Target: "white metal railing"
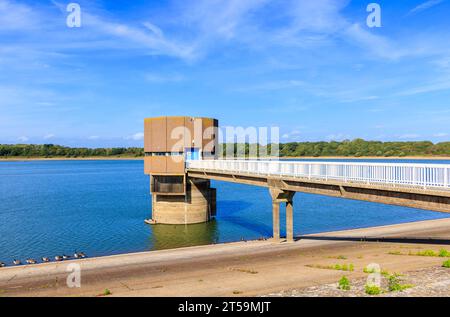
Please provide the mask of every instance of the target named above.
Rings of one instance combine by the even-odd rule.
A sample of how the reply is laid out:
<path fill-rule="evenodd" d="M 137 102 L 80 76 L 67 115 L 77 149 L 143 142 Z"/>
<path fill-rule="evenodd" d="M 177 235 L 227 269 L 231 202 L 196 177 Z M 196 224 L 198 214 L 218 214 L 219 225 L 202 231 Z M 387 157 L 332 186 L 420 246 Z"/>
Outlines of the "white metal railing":
<path fill-rule="evenodd" d="M 424 164 L 402 163 L 371 163 L 349 162 L 318 162 L 296 161 L 252 160 L 198 160 L 186 162 L 186 169 L 207 170 L 239 173 L 242 174 L 255 174 L 272 176 L 301 178 L 325 180 L 337 180 L 345 182 L 361 182 L 369 184 L 374 184 L 392 186 L 401 186 L 442 189 L 450 190 L 450 164 Z"/>

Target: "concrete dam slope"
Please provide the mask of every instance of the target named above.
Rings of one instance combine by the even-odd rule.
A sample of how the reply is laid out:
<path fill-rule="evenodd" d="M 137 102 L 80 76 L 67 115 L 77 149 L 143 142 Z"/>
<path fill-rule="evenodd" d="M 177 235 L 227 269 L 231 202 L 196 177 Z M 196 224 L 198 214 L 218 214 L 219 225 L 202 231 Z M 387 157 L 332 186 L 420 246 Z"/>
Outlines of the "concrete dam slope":
<path fill-rule="evenodd" d="M 338 262 L 337 257 L 345 254 L 347 258 L 344 262 L 355 264 L 355 272 L 346 272 L 351 279 L 368 277 L 362 270 L 370 263 L 379 263 L 382 268 L 392 272 L 406 273 L 410 271 L 441 266 L 443 258 L 438 257 L 408 256 L 408 251 L 415 252 L 427 249 L 438 250 L 449 245 L 450 237 L 449 229 L 450 219 L 437 220 L 316 234 L 298 237 L 294 243 L 273 244 L 271 240 L 239 242 L 128 254 L 15 267 L 0 268 L 0 288 L 3 296 L 97 296 L 109 288 L 113 296 L 256 296 L 298 287 L 316 286 L 320 284 L 336 283 L 342 276 L 342 271 L 312 268 L 311 264 L 319 263 L 333 265 Z M 79 264 L 82 271 L 82 288 L 67 288 L 66 281 L 68 275 L 67 268 L 69 264 Z M 423 241 L 412 241 L 411 237 L 421 237 Z M 393 253 L 400 250 L 407 255 L 397 255 Z M 385 242 L 387 236 L 396 242 Z M 377 243 L 369 242 L 370 238 Z M 243 292 L 236 295 L 236 291 Z"/>

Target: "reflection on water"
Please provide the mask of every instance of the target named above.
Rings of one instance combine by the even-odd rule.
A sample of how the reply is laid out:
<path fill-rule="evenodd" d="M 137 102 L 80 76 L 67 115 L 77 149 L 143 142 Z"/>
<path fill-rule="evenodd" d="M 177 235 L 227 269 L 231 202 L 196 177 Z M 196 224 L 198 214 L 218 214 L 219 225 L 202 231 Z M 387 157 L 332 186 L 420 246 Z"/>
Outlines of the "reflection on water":
<path fill-rule="evenodd" d="M 219 239 L 219 236 L 217 223 L 215 220 L 208 223 L 185 225 L 173 225 L 159 224 L 151 226 L 151 234 L 149 238 L 151 243 L 151 249 L 166 249 L 199 245 L 203 245 L 217 243 Z"/>

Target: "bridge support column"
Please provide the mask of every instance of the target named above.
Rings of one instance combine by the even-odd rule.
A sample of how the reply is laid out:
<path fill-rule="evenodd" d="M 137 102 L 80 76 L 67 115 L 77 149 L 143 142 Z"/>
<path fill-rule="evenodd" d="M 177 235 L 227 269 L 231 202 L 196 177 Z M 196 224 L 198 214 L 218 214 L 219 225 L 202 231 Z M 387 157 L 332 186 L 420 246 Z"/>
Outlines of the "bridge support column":
<path fill-rule="evenodd" d="M 277 241 L 280 239 L 280 203 L 275 201 L 272 202 L 273 230 L 273 239 Z"/>
<path fill-rule="evenodd" d="M 287 242 L 292 242 L 294 241 L 293 232 L 293 200 L 291 199 L 292 200 L 286 202 L 286 238 Z"/>
<path fill-rule="evenodd" d="M 295 192 L 283 190 L 276 188 L 269 188 L 272 199 L 273 226 L 273 237 L 274 241 L 280 241 L 280 224 L 279 217 L 280 203 L 286 203 L 286 242 L 293 242 L 293 199 Z"/>

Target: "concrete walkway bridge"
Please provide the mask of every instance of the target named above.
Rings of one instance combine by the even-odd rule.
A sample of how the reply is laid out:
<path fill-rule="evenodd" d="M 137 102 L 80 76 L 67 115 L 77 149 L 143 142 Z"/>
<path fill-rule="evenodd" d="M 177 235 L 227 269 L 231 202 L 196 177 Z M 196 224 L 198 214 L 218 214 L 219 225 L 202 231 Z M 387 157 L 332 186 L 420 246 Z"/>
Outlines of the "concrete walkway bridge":
<path fill-rule="evenodd" d="M 186 168 L 186 174 L 189 178 L 224 181 L 259 186 L 268 188 L 272 198 L 273 218 L 273 239 L 280 239 L 280 203 L 284 203 L 286 207 L 286 241 L 293 241 L 293 198 L 296 192 L 301 192 L 409 207 L 444 212 L 450 212 L 450 165 L 446 164 L 381 163 L 296 161 L 270 160 L 189 160 L 185 162 Z"/>

